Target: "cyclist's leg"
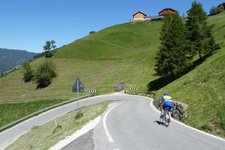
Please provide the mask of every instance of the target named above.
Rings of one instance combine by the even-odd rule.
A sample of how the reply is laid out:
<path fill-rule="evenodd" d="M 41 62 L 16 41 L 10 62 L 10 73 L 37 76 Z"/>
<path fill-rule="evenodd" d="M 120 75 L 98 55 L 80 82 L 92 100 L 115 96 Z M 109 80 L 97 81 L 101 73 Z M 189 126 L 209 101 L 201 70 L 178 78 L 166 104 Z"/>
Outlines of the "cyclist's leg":
<path fill-rule="evenodd" d="M 173 108 L 171 107 L 168 108 L 169 116 L 169 123 L 171 119 L 171 116 Z"/>
<path fill-rule="evenodd" d="M 164 113 L 164 107 L 162 107 L 160 115 L 160 119 Z"/>

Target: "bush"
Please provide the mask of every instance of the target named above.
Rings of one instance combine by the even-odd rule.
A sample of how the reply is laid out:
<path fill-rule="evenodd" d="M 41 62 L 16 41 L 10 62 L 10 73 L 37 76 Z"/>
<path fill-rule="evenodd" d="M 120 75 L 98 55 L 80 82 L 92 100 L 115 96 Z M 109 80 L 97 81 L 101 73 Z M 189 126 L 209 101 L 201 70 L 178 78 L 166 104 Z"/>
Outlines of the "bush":
<path fill-rule="evenodd" d="M 38 88 L 42 88 L 46 87 L 50 84 L 51 84 L 52 79 L 55 77 L 56 77 L 55 67 L 53 63 L 50 61 L 44 61 L 38 68 L 36 73 L 35 76 L 35 81 L 38 85 L 37 86 Z"/>
<path fill-rule="evenodd" d="M 75 120 L 80 119 L 82 116 L 83 118 L 83 113 L 80 111 L 76 114 L 75 119 Z"/>
<path fill-rule="evenodd" d="M 27 62 L 23 64 L 24 73 L 23 74 L 23 81 L 26 82 L 30 82 L 33 78 L 34 74 L 33 76 L 33 72 L 29 63 Z"/>
<path fill-rule="evenodd" d="M 48 58 L 52 57 L 53 56 L 53 52 L 51 51 L 46 51 L 45 53 L 45 57 Z"/>
<path fill-rule="evenodd" d="M 95 31 L 90 31 L 89 34 L 93 34 L 97 32 Z"/>

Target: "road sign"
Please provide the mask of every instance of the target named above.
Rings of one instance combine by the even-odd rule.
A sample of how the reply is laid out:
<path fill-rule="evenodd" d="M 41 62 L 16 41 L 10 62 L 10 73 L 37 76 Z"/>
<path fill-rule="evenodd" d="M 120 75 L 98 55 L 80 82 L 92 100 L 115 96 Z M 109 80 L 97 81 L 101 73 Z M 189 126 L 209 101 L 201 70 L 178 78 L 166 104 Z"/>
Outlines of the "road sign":
<path fill-rule="evenodd" d="M 84 92 L 84 87 L 82 83 L 79 78 L 75 81 L 75 82 L 72 88 L 72 91 L 75 92 Z"/>

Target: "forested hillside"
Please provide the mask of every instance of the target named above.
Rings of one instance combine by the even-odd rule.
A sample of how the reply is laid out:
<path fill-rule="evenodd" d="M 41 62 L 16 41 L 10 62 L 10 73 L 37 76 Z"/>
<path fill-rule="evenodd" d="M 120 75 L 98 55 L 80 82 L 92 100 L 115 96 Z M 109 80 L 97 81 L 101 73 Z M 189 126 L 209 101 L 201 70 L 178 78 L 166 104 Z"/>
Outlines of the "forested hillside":
<path fill-rule="evenodd" d="M 19 65 L 20 65 L 27 61 L 32 59 L 37 53 L 28 52 L 23 50 L 16 50 L 6 49 L 0 48 L 0 73 L 4 73 L 3 72 L 16 67 Z"/>

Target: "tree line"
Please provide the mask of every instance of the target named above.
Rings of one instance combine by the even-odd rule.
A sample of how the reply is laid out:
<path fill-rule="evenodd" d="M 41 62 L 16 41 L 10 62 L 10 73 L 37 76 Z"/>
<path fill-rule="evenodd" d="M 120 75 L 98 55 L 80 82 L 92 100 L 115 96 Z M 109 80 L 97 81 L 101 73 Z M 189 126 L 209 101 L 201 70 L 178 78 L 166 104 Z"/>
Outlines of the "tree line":
<path fill-rule="evenodd" d="M 194 0 L 190 9 L 187 14 L 187 18 L 180 17 L 178 13 L 172 14 L 168 14 L 164 17 L 163 24 L 161 29 L 160 38 L 161 41 L 159 50 L 156 57 L 155 70 L 157 74 L 163 77 L 176 77 L 181 75 L 189 69 L 193 64 L 193 60 L 201 60 L 202 58 L 211 54 L 217 49 L 219 49 L 219 45 L 215 43 L 214 38 L 212 35 L 212 25 L 208 25 L 207 20 L 207 15 L 203 8 L 201 4 Z"/>

